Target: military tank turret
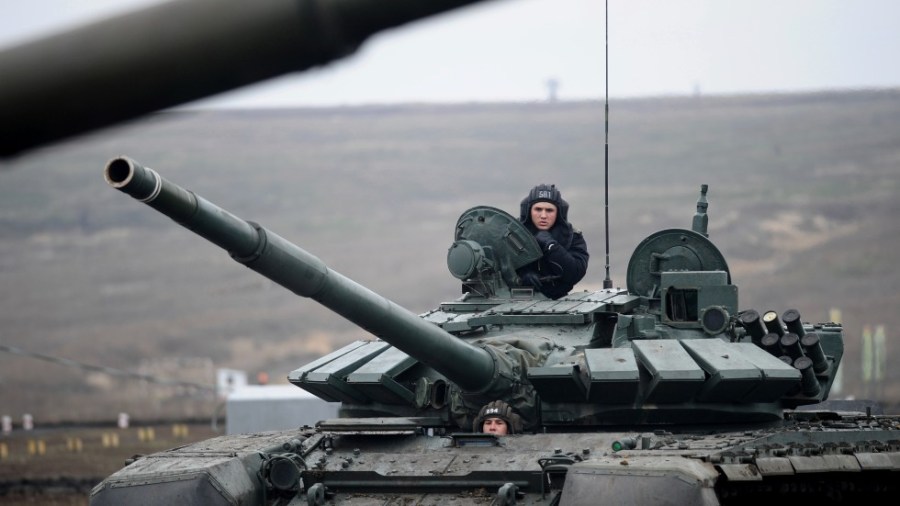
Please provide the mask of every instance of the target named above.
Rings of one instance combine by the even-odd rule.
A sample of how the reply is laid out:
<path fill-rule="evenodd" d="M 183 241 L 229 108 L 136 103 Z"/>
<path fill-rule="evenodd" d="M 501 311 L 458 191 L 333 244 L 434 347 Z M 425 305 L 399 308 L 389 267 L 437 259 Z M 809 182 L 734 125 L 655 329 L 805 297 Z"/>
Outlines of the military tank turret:
<path fill-rule="evenodd" d="M 380 504 L 491 500 L 501 504 L 596 504 L 597 497 L 635 504 L 720 504 L 749 501 L 769 493 L 799 491 L 826 499 L 897 491 L 885 477 L 900 466 L 899 419 L 868 414 L 793 410 L 826 399 L 843 354 L 842 327 L 835 323 L 804 323 L 798 310 L 741 310 L 725 257 L 707 237 L 707 187 L 702 186 L 691 229 L 669 229 L 652 234 L 637 246 L 627 268 L 627 288 L 578 292 L 553 300 L 525 285 L 515 272 L 543 254 L 533 236 L 517 219 L 499 209 L 482 205 L 465 211 L 456 222 L 446 261 L 453 276 L 461 281 L 462 295 L 418 316 L 328 268 L 321 260 L 259 225 L 241 219 L 125 157 L 110 160 L 105 170 L 106 181 L 228 251 L 232 258 L 299 295 L 313 299 L 373 334 L 290 372 L 290 382 L 326 400 L 341 403 L 340 417 L 293 431 L 221 437 L 138 459 L 93 489 L 92 505 L 119 504 L 150 497 L 165 503 L 179 499 L 196 504 Z M 523 433 L 506 436 L 481 433 L 471 424 L 481 406 L 496 399 L 509 403 L 522 419 Z"/>

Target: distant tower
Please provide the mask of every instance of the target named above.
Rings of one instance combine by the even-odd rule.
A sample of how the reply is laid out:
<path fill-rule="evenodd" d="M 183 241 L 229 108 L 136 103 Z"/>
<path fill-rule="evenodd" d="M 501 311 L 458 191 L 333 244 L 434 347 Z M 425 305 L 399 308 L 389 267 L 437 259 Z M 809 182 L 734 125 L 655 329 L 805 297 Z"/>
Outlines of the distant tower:
<path fill-rule="evenodd" d="M 547 101 L 552 103 L 558 100 L 557 96 L 557 92 L 560 85 L 559 81 L 555 78 L 549 78 L 546 82 L 547 91 L 548 93 L 547 97 Z"/>

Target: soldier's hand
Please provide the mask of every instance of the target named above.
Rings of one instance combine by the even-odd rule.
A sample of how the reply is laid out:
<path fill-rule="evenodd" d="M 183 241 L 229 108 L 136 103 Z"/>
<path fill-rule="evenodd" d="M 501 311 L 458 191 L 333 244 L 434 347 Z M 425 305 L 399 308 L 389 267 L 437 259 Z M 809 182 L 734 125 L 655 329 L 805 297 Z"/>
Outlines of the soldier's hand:
<path fill-rule="evenodd" d="M 558 244 L 550 232 L 546 231 L 539 231 L 535 236 L 536 240 L 544 252 L 549 252 L 558 247 Z"/>
<path fill-rule="evenodd" d="M 525 285 L 529 285 L 534 287 L 538 289 L 542 288 L 542 283 L 538 274 L 534 271 L 525 271 L 521 276 L 522 280 Z"/>

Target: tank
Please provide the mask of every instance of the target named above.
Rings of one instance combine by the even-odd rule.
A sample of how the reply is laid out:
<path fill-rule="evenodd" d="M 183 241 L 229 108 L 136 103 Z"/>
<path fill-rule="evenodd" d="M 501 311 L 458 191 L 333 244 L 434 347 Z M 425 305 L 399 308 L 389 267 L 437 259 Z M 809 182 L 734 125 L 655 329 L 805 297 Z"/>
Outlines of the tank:
<path fill-rule="evenodd" d="M 638 244 L 628 264 L 626 288 L 576 292 L 552 301 L 522 283 L 516 271 L 542 255 L 534 238 L 514 217 L 492 206 L 465 209 L 455 223 L 448 222 L 447 266 L 462 290 L 424 314 L 414 314 L 331 269 L 321 260 L 260 225 L 242 219 L 123 156 L 107 163 L 104 174 L 110 185 L 142 201 L 227 251 L 233 259 L 301 296 L 315 300 L 372 334 L 288 373 L 291 384 L 341 405 L 340 417 L 286 431 L 224 436 L 132 459 L 91 491 L 90 504 L 302 505 L 411 504 L 745 504 L 777 498 L 819 502 L 884 501 L 899 494 L 893 478 L 900 469 L 900 417 L 827 400 L 843 355 L 843 328 L 834 322 L 810 323 L 796 309 L 742 306 L 725 257 L 708 237 L 707 188 L 702 185 L 689 228 L 660 230 Z M 268 0 L 192 0 L 161 5 L 0 53 L 0 156 L 12 156 L 61 139 L 283 73 L 309 68 L 349 54 L 376 32 L 472 2 L 461 0 Z M 482 407 L 499 400 L 509 404 L 521 419 L 521 430 L 511 436 L 481 433 L 475 422 Z M 71 47 L 94 48 L 73 66 Z M 154 36 L 161 22 L 168 37 Z"/>
<path fill-rule="evenodd" d="M 418 316 L 327 267 L 321 260 L 258 224 L 242 220 L 131 159 L 121 156 L 105 165 L 105 181 L 227 251 L 233 259 L 303 297 L 312 299 L 373 334 L 289 372 L 290 383 L 341 406 L 340 417 L 290 431 L 224 436 L 136 459 L 92 490 L 91 505 L 139 502 L 201 504 L 597 504 L 598 498 L 624 504 L 739 504 L 779 496 L 826 502 L 891 497 L 899 491 L 889 477 L 900 468 L 900 417 L 823 406 L 843 356 L 843 330 L 837 323 L 807 323 L 795 308 L 757 310 L 741 306 L 726 260 L 707 234 L 708 187 L 702 185 L 689 228 L 660 230 L 638 243 L 627 265 L 627 288 L 574 292 L 555 301 L 524 285 L 516 270 L 543 255 L 535 239 L 517 218 L 489 205 L 467 209 L 448 230 L 447 268 L 461 283 L 461 296 Z M 502 436 L 482 432 L 473 423 L 482 406 L 497 400 L 506 401 L 521 418 L 521 432 Z"/>

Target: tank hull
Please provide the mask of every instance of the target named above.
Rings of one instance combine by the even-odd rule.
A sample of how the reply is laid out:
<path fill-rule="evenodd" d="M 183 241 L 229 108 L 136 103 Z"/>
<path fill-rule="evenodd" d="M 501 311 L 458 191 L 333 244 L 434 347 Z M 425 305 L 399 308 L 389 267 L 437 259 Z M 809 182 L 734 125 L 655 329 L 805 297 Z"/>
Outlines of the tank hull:
<path fill-rule="evenodd" d="M 471 503 L 588 505 L 602 499 L 621 504 L 659 505 L 678 504 L 732 504 L 767 498 L 816 498 L 828 502 L 891 497 L 900 491 L 890 476 L 900 469 L 900 418 L 833 412 L 788 412 L 784 422 L 763 428 L 729 427 L 727 431 L 649 429 L 639 432 L 613 430 L 532 434 L 499 437 L 484 434 L 452 433 L 428 419 L 338 419 L 291 431 L 220 437 L 141 458 L 105 480 L 91 492 L 91 505 L 146 503 L 164 504 L 282 504 L 452 504 Z M 273 471 L 278 460 L 295 462 L 295 473 Z M 617 442 L 623 449 L 614 452 Z"/>

